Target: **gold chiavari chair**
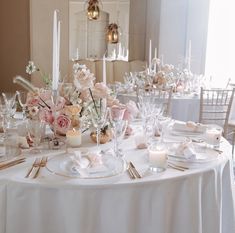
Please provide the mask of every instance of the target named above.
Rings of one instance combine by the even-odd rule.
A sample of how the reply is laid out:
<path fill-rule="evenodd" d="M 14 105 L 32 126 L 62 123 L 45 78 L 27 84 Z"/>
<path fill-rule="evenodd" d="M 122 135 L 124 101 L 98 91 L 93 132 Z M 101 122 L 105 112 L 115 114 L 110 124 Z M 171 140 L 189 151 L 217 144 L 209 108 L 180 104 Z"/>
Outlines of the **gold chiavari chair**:
<path fill-rule="evenodd" d="M 209 124 L 215 124 L 219 125 L 223 127 L 223 134 L 225 138 L 227 137 L 228 133 L 228 122 L 234 95 L 234 89 L 210 89 L 208 90 L 201 88 L 200 99 L 200 106 L 199 121 L 200 123 Z"/>

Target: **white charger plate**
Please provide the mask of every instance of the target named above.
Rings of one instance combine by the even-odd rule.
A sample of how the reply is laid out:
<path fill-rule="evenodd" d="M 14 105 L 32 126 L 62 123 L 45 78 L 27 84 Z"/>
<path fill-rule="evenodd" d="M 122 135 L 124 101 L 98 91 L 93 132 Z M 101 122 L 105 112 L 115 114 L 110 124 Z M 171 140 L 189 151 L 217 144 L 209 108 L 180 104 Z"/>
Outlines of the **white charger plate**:
<path fill-rule="evenodd" d="M 176 165 L 188 167 L 199 167 L 215 161 L 217 160 L 220 155 L 217 151 L 210 148 L 206 148 L 206 147 L 204 148 L 199 149 L 201 150 L 196 149 L 196 158 L 188 159 L 182 156 L 174 154 L 175 153 L 170 153 L 170 155 L 168 155 L 168 161 Z"/>

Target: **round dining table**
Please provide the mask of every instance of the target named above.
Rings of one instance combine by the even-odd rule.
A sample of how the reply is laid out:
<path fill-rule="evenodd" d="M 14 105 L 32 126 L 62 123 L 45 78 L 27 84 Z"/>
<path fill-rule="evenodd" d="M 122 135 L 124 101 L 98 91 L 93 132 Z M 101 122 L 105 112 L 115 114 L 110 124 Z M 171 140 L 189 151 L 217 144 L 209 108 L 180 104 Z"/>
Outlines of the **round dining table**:
<path fill-rule="evenodd" d="M 137 149 L 135 143 L 135 136 L 131 135 L 123 140 L 120 145 L 123 151 L 125 161 L 131 161 L 139 172 L 142 178 L 132 180 L 125 169 L 120 174 L 110 177 L 95 179 L 87 179 L 66 177 L 52 171 L 46 167 L 41 168 L 39 176 L 35 179 L 25 177 L 36 157 L 48 156 L 48 164 L 60 156 L 66 156 L 75 151 L 87 148 L 91 150 L 95 149 L 95 144 L 90 141 L 88 133 L 83 135 L 81 148 L 62 148 L 58 150 L 53 150 L 43 147 L 40 154 L 32 154 L 31 150 L 24 150 L 22 156 L 26 157 L 26 162 L 0 171 L 0 233 L 78 233 L 203 233 L 235 233 L 235 221 L 232 165 L 231 160 L 231 145 L 223 138 L 220 145 L 221 153 L 216 154 L 216 158 L 210 162 L 204 163 L 199 166 L 190 166 L 187 170 L 183 171 L 168 167 L 163 173 L 153 173 L 149 171 L 148 153 L 147 149 Z M 101 145 L 102 151 L 106 151 L 113 146 L 112 142 Z"/>
<path fill-rule="evenodd" d="M 200 95 L 195 93 L 189 94 L 185 94 L 173 93 L 172 99 L 171 100 L 170 111 L 170 115 L 171 115 L 173 119 L 181 121 L 190 121 L 199 122 L 200 102 Z M 119 93 L 117 97 L 120 101 L 122 103 L 126 103 L 130 100 L 134 101 L 135 102 L 137 101 L 137 97 L 136 94 L 131 92 L 132 93 Z M 230 120 L 234 120 L 235 118 L 235 101 L 233 101 L 233 102 L 230 113 Z"/>

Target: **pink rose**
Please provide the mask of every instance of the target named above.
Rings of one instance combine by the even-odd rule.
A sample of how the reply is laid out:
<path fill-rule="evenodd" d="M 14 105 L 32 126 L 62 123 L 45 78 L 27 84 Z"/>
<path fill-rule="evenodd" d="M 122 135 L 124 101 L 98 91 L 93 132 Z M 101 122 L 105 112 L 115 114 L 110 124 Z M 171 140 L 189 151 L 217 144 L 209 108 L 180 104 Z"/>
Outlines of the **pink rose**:
<path fill-rule="evenodd" d="M 124 116 L 126 110 L 125 105 L 121 105 L 117 106 L 119 105 L 115 105 L 111 107 L 111 116 L 114 121 L 123 120 Z"/>
<path fill-rule="evenodd" d="M 43 108 L 40 110 L 39 117 L 40 120 L 50 124 L 52 124 L 54 120 L 54 118 L 51 110 L 47 108 Z"/>
<path fill-rule="evenodd" d="M 93 89 L 92 88 L 92 93 L 95 99 L 104 98 L 106 98 L 110 93 L 110 89 L 103 83 L 96 83 Z"/>
<path fill-rule="evenodd" d="M 61 134 L 65 135 L 66 133 L 69 129 L 71 125 L 71 120 L 65 115 L 60 115 L 56 118 L 55 122 L 56 120 L 55 124 L 57 132 Z"/>
<path fill-rule="evenodd" d="M 26 102 L 27 106 L 31 107 L 34 106 L 38 106 L 38 105 L 40 101 L 39 96 L 36 94 L 32 93 L 28 93 Z"/>
<path fill-rule="evenodd" d="M 112 96 L 108 96 L 107 99 L 107 106 L 110 107 L 114 106 L 115 105 L 119 105 L 119 100 Z"/>
<path fill-rule="evenodd" d="M 123 120 L 125 120 L 129 122 L 133 119 L 133 117 L 131 113 L 127 108 L 124 113 Z"/>
<path fill-rule="evenodd" d="M 139 109 L 137 107 L 135 102 L 131 100 L 126 104 L 127 109 L 133 117 L 137 117 L 139 114 Z"/>
<path fill-rule="evenodd" d="M 44 101 L 51 100 L 52 92 L 51 90 L 40 89 L 40 93 L 39 94 L 40 98 Z"/>

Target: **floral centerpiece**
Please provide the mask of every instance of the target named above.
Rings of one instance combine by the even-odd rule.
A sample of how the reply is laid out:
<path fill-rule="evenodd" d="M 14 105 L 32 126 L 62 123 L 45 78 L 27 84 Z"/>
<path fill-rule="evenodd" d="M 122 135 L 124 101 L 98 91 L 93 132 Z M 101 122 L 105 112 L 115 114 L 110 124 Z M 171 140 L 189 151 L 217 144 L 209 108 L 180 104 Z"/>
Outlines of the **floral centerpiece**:
<path fill-rule="evenodd" d="M 130 120 L 132 113 L 137 110 L 133 108 L 134 103 L 129 103 L 126 105 L 121 104 L 114 96 L 113 98 L 111 91 L 104 83 L 100 82 L 95 83 L 95 77 L 86 66 L 75 63 L 73 67 L 73 82 L 68 84 L 64 83 L 60 83 L 59 92 L 60 94 L 56 101 L 53 98 L 53 94 L 51 89 L 39 88 L 33 86 L 30 82 L 19 76 L 13 79 L 15 83 L 19 84 L 28 90 L 27 103 L 26 101 L 27 109 L 27 117 L 31 119 L 37 119 L 45 122 L 50 125 L 52 129 L 56 128 L 56 132 L 61 135 L 65 135 L 68 130 L 72 128 L 80 128 L 84 131 L 92 127 L 92 118 L 91 109 L 95 109 L 99 108 L 99 99 L 106 99 L 108 109 L 114 106 L 127 109 L 123 120 Z M 101 131 L 104 132 L 108 127 L 108 122 Z"/>

